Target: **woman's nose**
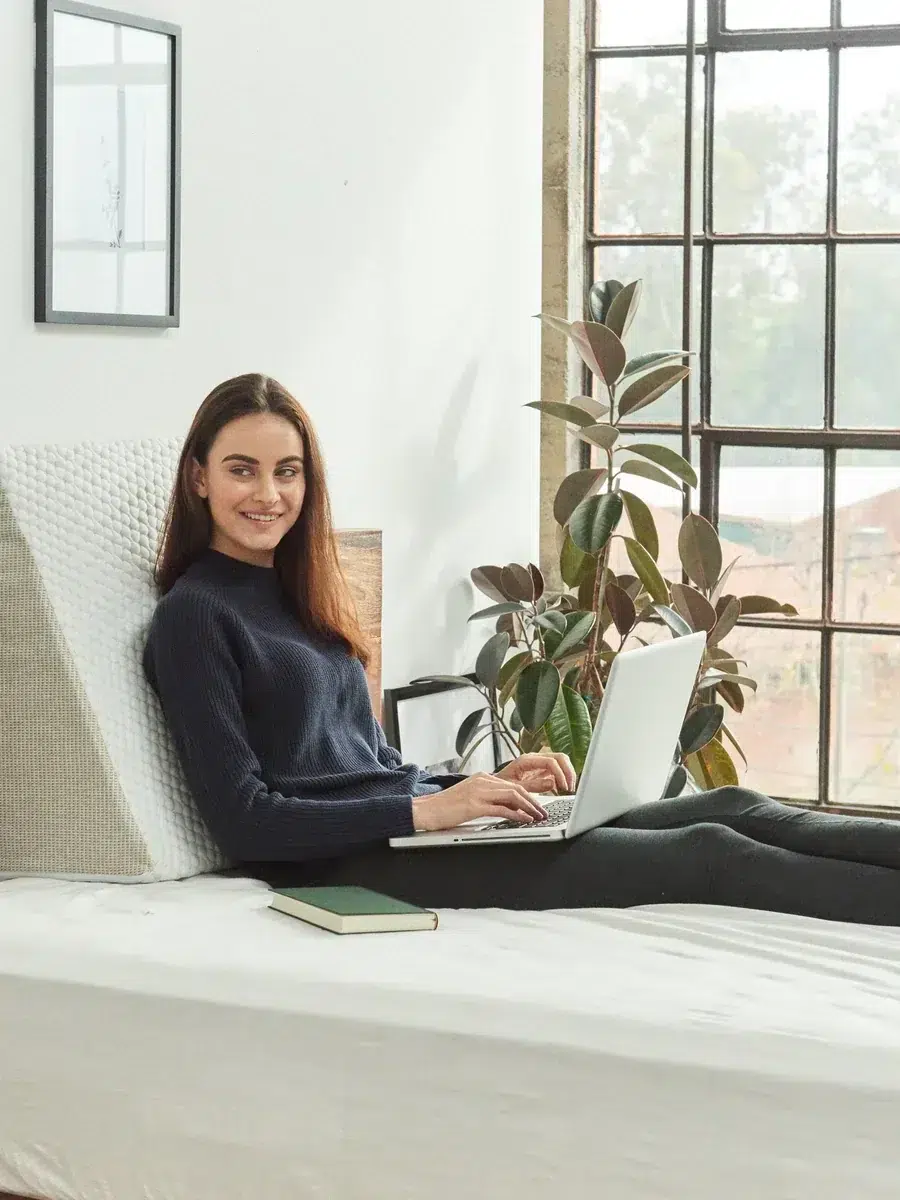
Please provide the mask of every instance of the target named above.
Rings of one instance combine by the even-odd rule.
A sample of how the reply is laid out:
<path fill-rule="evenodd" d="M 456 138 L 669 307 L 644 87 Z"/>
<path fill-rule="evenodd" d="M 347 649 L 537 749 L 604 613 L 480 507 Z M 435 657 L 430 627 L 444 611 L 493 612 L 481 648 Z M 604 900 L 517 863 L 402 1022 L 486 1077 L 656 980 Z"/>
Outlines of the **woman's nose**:
<path fill-rule="evenodd" d="M 273 504 L 278 501 L 279 495 L 274 479 L 266 477 L 260 477 L 255 494 L 255 498 L 264 503 Z"/>

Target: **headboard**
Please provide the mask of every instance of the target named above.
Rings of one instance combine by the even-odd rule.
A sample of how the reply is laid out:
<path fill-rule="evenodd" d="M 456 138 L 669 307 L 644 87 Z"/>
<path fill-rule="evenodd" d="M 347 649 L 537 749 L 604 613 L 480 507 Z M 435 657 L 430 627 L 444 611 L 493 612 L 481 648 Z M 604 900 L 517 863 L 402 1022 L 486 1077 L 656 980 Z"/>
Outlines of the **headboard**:
<path fill-rule="evenodd" d="M 337 534 L 341 565 L 357 608 L 362 629 L 369 643 L 371 658 L 366 672 L 375 715 L 380 719 L 382 703 L 381 669 L 382 665 L 382 536 L 379 530 L 341 530 Z"/>

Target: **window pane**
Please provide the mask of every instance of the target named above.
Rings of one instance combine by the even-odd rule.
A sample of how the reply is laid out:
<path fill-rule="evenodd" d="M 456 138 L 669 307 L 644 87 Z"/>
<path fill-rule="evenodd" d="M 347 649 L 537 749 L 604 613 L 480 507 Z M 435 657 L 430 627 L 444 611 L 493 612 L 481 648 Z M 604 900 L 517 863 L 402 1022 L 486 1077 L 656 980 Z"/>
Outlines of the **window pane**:
<path fill-rule="evenodd" d="M 865 232 L 900 232 L 900 46 L 844 49 L 840 58 L 838 178 L 838 224 L 841 229 Z"/>
<path fill-rule="evenodd" d="M 687 0 L 598 0 L 595 4 L 595 37 L 597 45 L 606 47 L 621 46 L 682 45 L 686 44 Z M 698 22 L 701 15 L 705 23 L 705 0 L 697 0 Z"/>
<path fill-rule="evenodd" d="M 78 65 L 111 64 L 115 62 L 115 26 L 112 22 L 91 20 L 85 17 L 59 12 L 53 14 L 53 57 L 55 67 Z"/>
<path fill-rule="evenodd" d="M 121 203 L 124 241 L 137 243 L 141 251 L 160 250 L 164 252 L 169 230 L 169 180 L 170 134 L 169 99 L 167 86 L 154 84 L 146 86 L 128 86 L 119 89 L 118 106 L 124 104 L 123 120 L 129 132 L 124 141 L 124 178 L 128 184 Z M 168 39 L 157 36 L 165 49 Z M 154 248 L 146 243 L 162 243 Z M 143 308 L 129 311 L 149 311 Z"/>
<path fill-rule="evenodd" d="M 120 185 L 124 164 L 119 161 L 119 90 L 114 84 L 54 87 L 52 96 L 54 129 L 52 153 L 53 194 L 53 243 L 74 242 L 79 250 L 106 251 L 117 240 L 120 205 Z"/>
<path fill-rule="evenodd" d="M 830 25 L 830 0 L 752 0 L 726 0 L 726 28 L 731 30 L 754 29 L 811 28 Z"/>
<path fill-rule="evenodd" d="M 622 476 L 622 488 L 639 496 L 650 508 L 656 524 L 660 547 L 658 564 L 664 576 L 670 580 L 680 582 L 682 577 L 682 569 L 677 547 L 677 539 L 682 520 L 682 492 L 638 476 Z M 623 437 L 623 444 L 630 442 L 650 443 L 665 446 L 682 454 L 681 436 L 657 434 L 636 434 Z M 611 568 L 618 573 L 634 573 L 622 542 L 618 539 L 613 542 L 610 560 Z M 692 464 L 699 477 L 699 438 L 692 440 Z M 596 451 L 592 456 L 594 466 L 606 465 L 606 455 L 601 451 Z M 692 492 L 694 510 L 699 509 L 699 489 Z M 625 531 L 629 531 L 626 518 Z"/>
<path fill-rule="evenodd" d="M 888 25 L 900 23 L 900 10 L 896 0 L 842 0 L 841 15 L 841 21 L 844 26 L 859 25 Z"/>
<path fill-rule="evenodd" d="M 735 760 L 745 786 L 775 797 L 814 801 L 818 793 L 818 758 L 820 667 L 820 642 L 818 633 L 798 630 L 753 628 L 738 625 L 723 645 L 736 658 L 747 662 L 741 670 L 758 683 L 757 694 L 747 693 L 744 712 L 736 715 L 726 704 L 726 724 L 734 733 L 748 758 L 749 768 L 744 772 L 740 757 L 726 738 L 725 743 Z"/>
<path fill-rule="evenodd" d="M 738 52 L 718 56 L 716 67 L 714 159 L 714 225 L 717 230 L 731 232 L 800 232 L 824 229 L 827 182 L 828 51 Z"/>
<path fill-rule="evenodd" d="M 836 424 L 853 427 L 900 427 L 900 411 L 896 399 L 896 385 L 900 375 L 900 349 L 896 313 L 897 299 L 900 295 L 900 245 L 850 245 L 837 247 L 836 336 Z"/>
<path fill-rule="evenodd" d="M 168 65 L 172 44 L 170 36 L 153 31 L 124 26 L 119 26 L 121 41 L 121 50 L 122 60 L 127 63 L 154 63 Z"/>
<path fill-rule="evenodd" d="M 789 427 L 822 426 L 824 417 L 824 348 L 825 258 L 822 246 L 717 246 L 714 255 L 712 342 L 711 416 L 715 424 Z"/>
<path fill-rule="evenodd" d="M 680 348 L 682 344 L 682 273 L 683 253 L 681 247 L 624 247 L 602 246 L 595 249 L 593 279 L 617 279 L 625 283 L 640 278 L 643 282 L 641 303 L 633 325 L 624 337 L 629 359 L 654 351 Z M 676 387 L 652 405 L 636 414 L 641 423 L 681 424 L 681 390 Z M 701 250 L 694 254 L 693 327 L 694 348 L 698 349 L 700 332 Z M 699 416 L 699 355 L 691 356 L 693 417 Z"/>
<path fill-rule="evenodd" d="M 95 249 L 78 249 L 56 248 L 53 258 L 52 303 L 54 308 L 59 310 L 84 311 L 100 313 L 114 313 L 121 310 L 117 267 L 118 256 L 116 251 L 99 246 Z"/>
<path fill-rule="evenodd" d="M 663 58 L 605 59 L 595 62 L 596 79 L 595 228 L 600 233 L 677 233 L 683 229 L 684 120 L 686 59 Z"/>
<path fill-rule="evenodd" d="M 168 253 L 164 250 L 138 250 L 126 252 L 124 260 L 122 282 L 122 311 L 141 314 L 162 315 L 168 311 Z"/>
<path fill-rule="evenodd" d="M 803 617 L 821 617 L 822 519 L 824 492 L 824 463 L 821 451 L 764 447 L 722 447 L 720 464 L 719 499 L 719 528 L 725 564 L 740 555 L 728 585 L 738 596 L 761 595 L 794 605 Z"/>
<path fill-rule="evenodd" d="M 683 226 L 685 62 L 682 58 L 604 60 L 596 63 L 596 134 L 593 227 L 598 233 L 681 233 Z M 705 57 L 695 61 L 693 144 L 693 218 L 695 230 L 703 229 L 703 117 L 705 101 Z"/>
<path fill-rule="evenodd" d="M 838 804 L 897 805 L 900 799 L 900 708 L 897 703 L 897 688 L 900 677 L 900 639 L 888 636 L 866 635 L 835 635 L 832 698 L 831 801 Z"/>
<path fill-rule="evenodd" d="M 839 451 L 837 459 L 834 591 L 834 613 L 837 620 L 879 623 L 900 623 L 900 453 L 875 451 Z"/>

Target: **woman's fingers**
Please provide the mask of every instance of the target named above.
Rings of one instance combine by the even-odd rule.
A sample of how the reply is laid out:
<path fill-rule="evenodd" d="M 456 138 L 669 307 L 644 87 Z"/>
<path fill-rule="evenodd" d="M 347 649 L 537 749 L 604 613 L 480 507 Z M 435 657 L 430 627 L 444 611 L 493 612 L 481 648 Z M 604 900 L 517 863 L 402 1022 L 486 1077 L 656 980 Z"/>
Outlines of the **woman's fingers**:
<path fill-rule="evenodd" d="M 485 816 L 501 818 L 511 820 L 520 823 L 532 823 L 533 819 L 521 809 L 504 806 L 500 804 L 490 804 L 486 806 Z"/>
<path fill-rule="evenodd" d="M 549 771 L 543 769 L 529 772 L 523 776 L 522 782 L 527 785 L 528 791 L 540 793 L 555 793 L 558 789 L 558 778 Z"/>
<path fill-rule="evenodd" d="M 542 820 L 548 815 L 540 803 L 533 798 L 529 789 L 523 784 L 517 781 L 501 781 L 504 787 L 513 789 L 519 806 L 533 815 L 536 819 Z"/>
<path fill-rule="evenodd" d="M 489 804 L 504 804 L 527 813 L 534 819 L 543 820 L 547 814 L 540 804 L 533 799 L 526 788 L 520 783 L 493 775 L 485 774 L 480 778 L 485 790 L 481 793 L 484 801 Z"/>
<path fill-rule="evenodd" d="M 565 781 L 565 790 L 570 793 L 575 793 L 577 786 L 577 776 L 569 756 L 561 752 L 556 752 L 552 756 L 562 771 Z"/>
<path fill-rule="evenodd" d="M 496 802 L 500 803 L 504 802 L 509 803 L 527 813 L 535 820 L 543 820 L 548 815 L 541 805 L 534 800 L 525 786 L 515 781 L 506 780 L 491 776 L 494 791 L 500 793 Z"/>
<path fill-rule="evenodd" d="M 537 754 L 526 754 L 519 760 L 522 764 L 524 771 L 534 770 L 549 774 L 560 792 L 574 792 L 576 784 L 576 779 L 574 769 L 568 756 L 560 752 Z"/>

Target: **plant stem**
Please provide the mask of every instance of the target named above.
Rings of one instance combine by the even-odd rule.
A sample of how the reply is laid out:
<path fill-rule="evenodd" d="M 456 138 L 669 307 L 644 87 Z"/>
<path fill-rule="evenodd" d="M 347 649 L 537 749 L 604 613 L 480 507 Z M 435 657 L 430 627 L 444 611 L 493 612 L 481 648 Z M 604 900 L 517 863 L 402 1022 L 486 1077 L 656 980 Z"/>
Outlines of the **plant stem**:
<path fill-rule="evenodd" d="M 596 571 L 592 601 L 592 608 L 596 615 L 581 673 L 578 678 L 578 691 L 588 691 L 599 698 L 603 695 L 603 685 L 596 663 L 597 647 L 601 630 L 601 616 L 608 574 L 608 564 L 613 535 L 611 534 L 599 558 Z M 608 460 L 607 493 L 612 494 L 614 481 L 612 448 L 606 451 Z M 614 388 L 610 388 L 610 423 L 613 424 L 614 410 Z"/>
<path fill-rule="evenodd" d="M 474 753 L 479 747 L 484 742 L 495 734 L 492 726 L 488 731 L 471 744 L 460 761 L 460 769 L 464 768 L 468 763 Z"/>
<path fill-rule="evenodd" d="M 521 752 L 520 748 L 510 733 L 508 733 L 505 727 L 498 731 L 501 737 L 503 737 L 512 750 L 515 756 L 518 757 Z"/>
<path fill-rule="evenodd" d="M 511 613 L 513 632 L 513 637 L 517 642 L 519 639 L 519 629 L 521 632 L 521 638 L 528 646 L 524 620 L 516 613 Z M 517 618 L 520 623 L 517 625 Z"/>
<path fill-rule="evenodd" d="M 492 729 L 495 725 L 497 730 L 507 741 L 511 746 L 516 754 L 521 752 L 512 732 L 506 723 L 498 702 L 499 698 L 496 689 L 492 689 L 484 694 L 492 715 Z"/>
<path fill-rule="evenodd" d="M 587 690 L 599 697 L 603 695 L 603 687 L 595 661 L 600 632 L 603 597 L 605 590 L 609 555 L 612 538 L 611 536 L 599 557 L 595 578 L 592 607 L 596 617 L 589 639 L 588 646 L 580 675 L 578 679 L 579 691 Z"/>
<path fill-rule="evenodd" d="M 534 622 L 533 627 L 536 632 L 540 648 L 540 658 L 546 658 L 546 651 L 542 627 Z M 533 644 L 530 649 L 534 649 Z"/>
<path fill-rule="evenodd" d="M 534 637 L 529 637 L 525 619 L 523 615 L 513 613 L 513 619 L 514 629 L 517 618 L 521 626 L 522 640 L 529 651 L 535 653 Z M 538 637 L 540 637 L 539 626 L 533 626 L 538 632 Z M 541 642 L 541 648 L 543 651 L 543 645 Z"/>

